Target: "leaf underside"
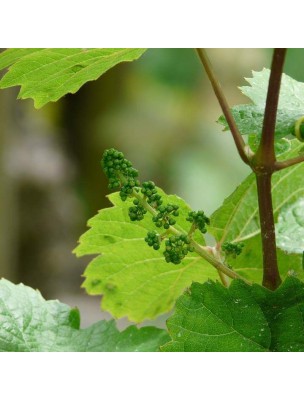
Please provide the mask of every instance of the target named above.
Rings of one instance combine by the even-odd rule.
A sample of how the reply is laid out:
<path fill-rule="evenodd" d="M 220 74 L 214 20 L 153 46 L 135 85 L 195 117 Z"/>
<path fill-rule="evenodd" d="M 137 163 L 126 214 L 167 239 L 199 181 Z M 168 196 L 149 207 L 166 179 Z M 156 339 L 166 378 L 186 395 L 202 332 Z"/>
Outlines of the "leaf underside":
<path fill-rule="evenodd" d="M 0 88 L 6 88 L 14 86 L 21 86 L 18 98 L 23 99 L 32 98 L 36 108 L 40 108 L 47 103 L 56 101 L 66 94 L 77 92 L 82 85 L 89 81 L 95 80 L 111 68 L 119 63 L 127 61 L 132 61 L 140 57 L 147 49 L 95 49 L 91 48 L 85 49 L 43 49 L 10 49 L 6 50 L 0 54 L 0 70 L 7 68 L 9 69 L 0 82 Z"/>
<path fill-rule="evenodd" d="M 80 320 L 79 311 L 57 301 L 45 301 L 39 292 L 22 284 L 15 285 L 4 279 L 0 279 L 0 352 L 92 352 L 157 351 L 160 345 L 168 341 L 168 335 L 166 331 L 153 327 L 146 327 L 139 329 L 132 325 L 122 332 L 118 331 L 114 321 L 100 321 L 85 329 L 80 329 Z"/>

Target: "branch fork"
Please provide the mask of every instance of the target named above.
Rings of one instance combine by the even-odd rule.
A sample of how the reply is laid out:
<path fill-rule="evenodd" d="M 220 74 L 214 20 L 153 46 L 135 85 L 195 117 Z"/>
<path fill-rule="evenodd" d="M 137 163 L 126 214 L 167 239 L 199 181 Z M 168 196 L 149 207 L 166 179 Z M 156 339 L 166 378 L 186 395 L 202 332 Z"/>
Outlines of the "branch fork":
<path fill-rule="evenodd" d="M 281 79 L 286 52 L 286 49 L 275 49 L 273 54 L 271 71 L 268 88 L 262 132 L 261 139 L 257 152 L 254 154 L 244 140 L 239 131 L 224 94 L 206 53 L 204 49 L 197 49 L 198 55 L 204 67 L 232 134 L 236 147 L 241 158 L 245 164 L 249 165 L 256 176 L 260 219 L 263 259 L 263 285 L 271 290 L 275 290 L 280 284 L 281 280 L 278 268 L 276 250 L 275 229 L 272 204 L 271 185 L 271 176 L 275 172 L 300 162 L 304 161 L 304 155 L 282 162 L 278 162 L 275 155 L 274 144 L 275 125 L 279 98 Z"/>

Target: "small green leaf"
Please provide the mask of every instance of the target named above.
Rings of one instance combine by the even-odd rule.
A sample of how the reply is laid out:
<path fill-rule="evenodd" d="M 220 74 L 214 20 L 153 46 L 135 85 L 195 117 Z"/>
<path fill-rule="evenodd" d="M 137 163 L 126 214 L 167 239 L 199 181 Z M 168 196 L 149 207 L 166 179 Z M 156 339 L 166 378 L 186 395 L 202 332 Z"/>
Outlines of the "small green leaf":
<path fill-rule="evenodd" d="M 147 214 L 143 220 L 131 222 L 128 215 L 128 207 L 133 204 L 131 199 L 122 202 L 118 193 L 114 193 L 108 197 L 115 206 L 102 210 L 88 222 L 91 229 L 81 236 L 79 245 L 74 251 L 77 256 L 92 254 L 101 254 L 90 263 L 84 274 L 86 278 L 83 285 L 89 294 L 94 295 L 98 294 L 103 295 L 102 302 L 102 308 L 108 311 L 117 318 L 127 316 L 131 321 L 139 322 L 145 319 L 151 319 L 172 309 L 176 299 L 194 280 L 203 282 L 209 278 L 217 277 L 217 271 L 196 253 L 189 253 L 180 264 L 176 265 L 165 261 L 163 253 L 164 249 L 155 250 L 148 246 L 144 239 L 149 231 L 155 230 L 155 226 L 150 215 Z M 175 204 L 179 206 L 179 214 L 175 227 L 188 232 L 192 224 L 186 220 L 190 208 L 182 199 L 173 195 L 167 196 L 159 189 L 165 204 Z M 204 240 L 201 232 L 196 232 L 195 239 L 204 245 Z"/>
<path fill-rule="evenodd" d="M 167 322 L 168 330 L 173 340 L 162 347 L 161 351 L 184 351 L 188 352 L 209 351 L 267 351 L 271 342 L 270 332 L 266 318 L 251 293 L 249 286 L 240 281 L 233 281 L 228 290 L 220 284 L 209 281 L 203 284 L 193 283 L 190 290 L 178 299 L 174 315 Z"/>
<path fill-rule="evenodd" d="M 282 249 L 290 253 L 302 254 L 304 250 L 304 199 L 302 196 L 294 203 L 285 207 L 280 213 L 278 217 L 278 221 L 276 225 L 276 238 L 277 246 Z"/>
<path fill-rule="evenodd" d="M 68 306 L 57 301 L 45 301 L 39 292 L 21 284 L 15 285 L 4 279 L 0 280 L 0 352 L 40 352 L 44 351 L 53 352 L 57 351 L 74 352 L 153 351 L 157 351 L 160 345 L 168 341 L 168 335 L 166 331 L 152 327 L 145 327 L 138 330 L 135 326 L 131 326 L 122 332 L 118 332 L 114 321 L 101 321 L 85 329 L 79 329 L 80 317 L 77 309 L 72 309 Z"/>
<path fill-rule="evenodd" d="M 250 134 L 261 135 L 264 115 L 265 106 L 270 70 L 265 68 L 259 72 L 253 71 L 253 78 L 245 78 L 250 84 L 250 86 L 244 86 L 240 88 L 241 92 L 252 100 L 253 104 L 249 104 L 239 105 L 232 108 L 232 112 L 241 134 Z M 295 122 L 303 115 L 304 105 L 304 83 L 298 82 L 285 74 L 282 74 L 282 78 L 275 132 L 276 138 L 278 139 L 294 133 Z M 220 116 L 218 122 L 225 126 L 225 130 L 229 129 L 228 125 L 224 117 Z"/>
<path fill-rule="evenodd" d="M 304 351 L 304 283 L 293 277 L 288 277 L 275 292 L 258 285 L 249 286 L 241 281 L 233 281 L 229 288 L 225 288 L 218 283 L 208 282 L 203 284 L 193 283 L 192 288 L 177 300 L 175 313 L 169 319 L 167 323 L 172 340 L 161 347 L 162 351 L 268 351 L 276 352 L 289 351 Z"/>
<path fill-rule="evenodd" d="M 29 98 L 34 99 L 35 108 L 39 108 L 51 101 L 56 101 L 67 93 L 76 93 L 82 85 L 89 81 L 95 80 L 108 70 L 121 62 L 132 61 L 140 57 L 147 49 L 94 49 L 90 48 L 86 49 L 47 49 L 43 49 L 8 49 L 0 54 L 0 69 L 9 68 L 9 70 L 4 76 L 0 82 L 0 88 L 6 88 L 14 86 L 21 86 L 18 98 L 24 99 Z"/>

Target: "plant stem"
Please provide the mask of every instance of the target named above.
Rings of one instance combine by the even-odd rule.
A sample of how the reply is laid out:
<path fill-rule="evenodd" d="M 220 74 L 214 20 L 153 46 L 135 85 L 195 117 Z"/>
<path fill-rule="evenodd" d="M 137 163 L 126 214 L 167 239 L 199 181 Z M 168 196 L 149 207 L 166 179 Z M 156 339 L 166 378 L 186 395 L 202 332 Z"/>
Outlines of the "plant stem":
<path fill-rule="evenodd" d="M 261 140 L 258 149 L 254 158 L 255 159 L 254 164 L 262 168 L 273 169 L 274 165 L 276 161 L 274 147 L 274 143 L 275 127 L 281 80 L 284 62 L 286 53 L 286 49 L 274 49 L 270 77 L 269 82 L 264 116 Z"/>
<path fill-rule="evenodd" d="M 278 162 L 280 161 L 275 162 L 274 166 L 274 170 L 277 171 L 281 170 L 288 167 L 295 165 L 304 161 L 304 155 L 299 155 L 301 156 L 294 157 L 294 158 L 283 161 Z"/>
<path fill-rule="evenodd" d="M 191 244 L 194 248 L 196 252 L 212 265 L 219 271 L 231 278 L 234 279 L 240 279 L 247 283 L 251 285 L 252 283 L 241 276 L 217 259 L 212 255 L 210 253 L 206 247 L 200 245 L 196 242 L 191 240 Z"/>
<path fill-rule="evenodd" d="M 258 198 L 262 244 L 263 264 L 263 280 L 262 285 L 274 291 L 280 284 L 281 280 L 278 268 L 276 251 L 275 230 L 271 192 L 271 174 L 267 173 L 268 174 L 256 174 L 256 178 Z"/>
<path fill-rule="evenodd" d="M 214 91 L 230 129 L 235 143 L 239 154 L 242 160 L 247 164 L 249 164 L 248 153 L 250 153 L 248 147 L 245 143 L 242 136 L 239 131 L 231 112 L 228 104 L 219 82 L 216 77 L 209 59 L 204 49 L 196 49 L 199 57 L 204 67 Z"/>
<path fill-rule="evenodd" d="M 269 289 L 274 290 L 280 285 L 281 281 L 278 268 L 276 250 L 275 231 L 272 202 L 271 189 L 271 177 L 273 172 L 303 160 L 299 157 L 279 164 L 276 160 L 274 146 L 275 127 L 279 96 L 282 72 L 286 53 L 286 49 L 275 49 L 273 55 L 272 64 L 268 88 L 262 132 L 260 144 L 256 154 L 253 155 L 247 148 L 241 135 L 237 127 L 219 83 L 215 75 L 210 62 L 204 50 L 197 49 L 200 59 L 203 64 L 233 136 L 238 151 L 240 156 L 245 163 L 249 164 L 256 176 L 262 241 L 263 263 L 263 285 Z"/>
<path fill-rule="evenodd" d="M 228 276 L 222 273 L 222 271 L 218 270 L 218 274 L 223 285 L 223 286 L 228 287 L 229 287 L 230 283 L 230 280 Z M 221 246 L 217 246 L 211 248 L 211 250 L 213 254 L 216 259 L 222 262 L 221 251 L 220 253 Z"/>
<path fill-rule="evenodd" d="M 218 269 L 218 273 L 221 281 L 223 285 L 223 286 L 228 287 L 229 287 L 230 281 L 229 283 L 229 278 L 227 278 L 227 276 L 220 271 Z"/>
<path fill-rule="evenodd" d="M 259 209 L 262 247 L 263 261 L 263 285 L 271 290 L 275 290 L 281 283 L 277 260 L 276 249 L 275 228 L 272 203 L 271 186 L 271 175 L 275 171 L 276 161 L 274 146 L 275 127 L 279 96 L 281 80 L 286 49 L 275 49 L 273 55 L 270 77 L 269 81 L 261 139 L 259 147 L 251 162 L 251 166 L 256 175 L 257 189 Z"/>

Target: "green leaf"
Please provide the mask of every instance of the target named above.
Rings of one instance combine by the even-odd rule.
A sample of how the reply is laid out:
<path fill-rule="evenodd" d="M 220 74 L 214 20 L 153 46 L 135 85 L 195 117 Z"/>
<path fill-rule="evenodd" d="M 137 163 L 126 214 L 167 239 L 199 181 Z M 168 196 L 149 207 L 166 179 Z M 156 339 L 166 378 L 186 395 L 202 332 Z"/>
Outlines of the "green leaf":
<path fill-rule="evenodd" d="M 260 235 L 252 237 L 244 242 L 245 245 L 241 254 L 233 260 L 229 260 L 229 264 L 232 266 L 233 270 L 248 280 L 253 282 L 260 283 L 262 282 L 263 271 L 262 248 Z M 304 279 L 304 271 L 302 265 L 302 257 L 297 254 L 288 254 L 284 251 L 278 248 L 277 253 L 278 264 L 281 277 L 283 279 L 291 275 L 296 276 L 300 279 Z"/>
<path fill-rule="evenodd" d="M 303 254 L 304 248 L 304 215 L 303 211 L 304 203 L 304 197 L 302 197 L 292 204 L 285 207 L 280 213 L 278 217 L 278 221 L 276 225 L 276 238 L 277 246 L 282 249 L 290 253 Z"/>
<path fill-rule="evenodd" d="M 81 236 L 79 246 L 73 251 L 79 256 L 90 254 L 101 254 L 90 263 L 84 274 L 86 278 L 83 285 L 89 294 L 94 295 L 98 294 L 103 295 L 102 302 L 102 308 L 108 311 L 117 318 L 127 316 L 131 321 L 139 322 L 145 319 L 151 319 L 172 309 L 176 299 L 186 287 L 190 286 L 193 281 L 204 281 L 209 278 L 215 278 L 217 274 L 216 270 L 200 257 L 194 253 L 189 253 L 181 263 L 177 265 L 166 263 L 163 254 L 163 249 L 156 251 L 148 246 L 144 240 L 147 232 L 156 229 L 151 217 L 148 213 L 142 221 L 131 222 L 128 215 L 128 208 L 132 203 L 132 199 L 122 203 L 118 192 L 108 196 L 114 207 L 102 210 L 88 222 L 91 229 Z M 171 203 L 179 205 L 180 215 L 177 219 L 177 228 L 188 231 L 191 225 L 186 219 L 190 207 L 181 199 L 173 195 L 168 196 L 159 190 L 163 196 L 164 203 Z M 203 236 L 198 232 L 194 239 L 203 244 Z"/>
<path fill-rule="evenodd" d="M 250 174 L 236 189 L 229 197 L 224 200 L 223 205 L 212 214 L 210 218 L 210 225 L 209 232 L 214 235 L 217 241 L 223 242 L 226 241 L 243 241 L 247 238 L 255 235 L 260 232 L 257 200 L 256 184 L 254 174 Z"/>
<path fill-rule="evenodd" d="M 264 315 L 250 291 L 250 287 L 240 281 L 233 281 L 228 290 L 220 284 L 209 281 L 203 284 L 193 283 L 190 290 L 178 299 L 174 315 L 168 319 L 167 324 L 172 341 L 162 347 L 162 351 L 184 351 L 188 352 L 209 351 L 265 351 L 270 347 L 271 337 L 267 321 Z"/>
<path fill-rule="evenodd" d="M 202 284 L 194 283 L 189 291 L 177 300 L 175 313 L 169 319 L 167 323 L 172 340 L 161 347 L 162 351 L 278 351 L 304 351 L 304 283 L 295 278 L 289 276 L 275 292 L 258 285 L 249 286 L 241 281 L 233 281 L 229 288 L 225 288 L 218 283 L 208 282 Z"/>
<path fill-rule="evenodd" d="M 224 242 L 225 240 L 234 242 L 243 241 L 260 233 L 256 185 L 254 174 L 250 174 L 234 192 L 226 199 L 221 207 L 215 211 L 211 217 L 211 224 L 209 230 L 215 237 L 217 241 Z M 276 219 L 283 207 L 293 203 L 297 199 L 304 196 L 304 163 L 300 163 L 296 165 L 275 173 L 272 178 L 272 190 L 274 214 Z M 283 159 L 291 158 L 297 156 L 303 145 L 295 139 L 291 141 L 291 149 L 278 158 Z"/>
<path fill-rule="evenodd" d="M 15 285 L 4 279 L 0 280 L 0 351 L 27 352 L 47 351 L 84 352 L 143 351 L 157 351 L 160 345 L 168 340 L 168 332 L 152 327 L 138 328 L 131 326 L 122 332 L 118 332 L 114 321 L 101 321 L 85 329 L 80 329 L 80 317 L 77 309 L 72 309 L 68 306 L 57 301 L 45 301 L 39 292 L 21 284 Z"/>
<path fill-rule="evenodd" d="M 31 98 L 34 100 L 35 107 L 39 108 L 51 101 L 56 101 L 67 93 L 76 93 L 82 85 L 89 81 L 95 80 L 112 67 L 121 62 L 132 61 L 140 57 L 147 49 L 74 49 L 76 48 L 64 49 L 59 49 L 8 49 L 0 54 L 0 69 L 9 68 L 9 70 L 4 76 L 0 82 L 0 88 L 6 88 L 20 85 L 21 87 L 18 97 L 22 99 Z"/>
<path fill-rule="evenodd" d="M 261 308 L 268 322 L 269 327 L 271 331 L 271 341 L 270 350 L 282 352 L 289 351 L 304 351 L 304 283 L 295 278 L 289 276 L 277 290 L 273 292 L 257 285 L 253 285 L 252 292 L 257 302 Z"/>
<path fill-rule="evenodd" d="M 285 138 L 281 138 L 283 139 L 276 140 L 274 144 L 276 156 L 280 155 L 291 150 L 291 141 Z M 256 152 L 258 148 L 260 141 L 260 136 L 255 135 L 251 133 L 248 137 L 248 144 L 253 152 Z"/>
<path fill-rule="evenodd" d="M 243 94 L 250 98 L 254 104 L 249 104 L 239 105 L 232 108 L 232 113 L 234 117 L 241 134 L 250 134 L 261 135 L 268 84 L 270 74 L 270 70 L 265 68 L 259 72 L 253 71 L 253 78 L 244 78 L 249 82 L 251 86 L 244 86 L 240 88 Z M 296 121 L 303 115 L 304 105 L 304 83 L 298 82 L 285 74 L 282 74 L 282 78 L 275 132 L 276 138 L 278 139 L 294 133 L 294 126 Z M 229 129 L 228 125 L 224 117 L 220 116 L 218 122 L 225 126 L 225 130 Z"/>

